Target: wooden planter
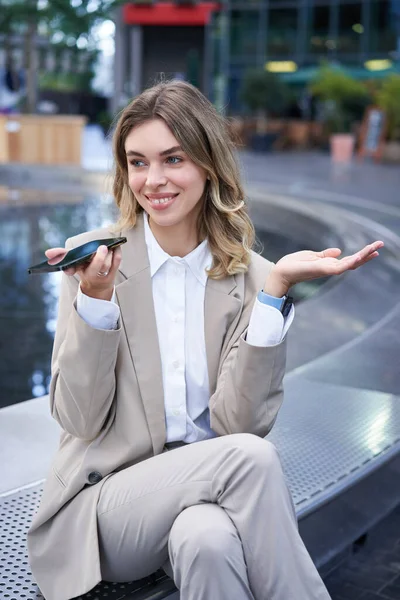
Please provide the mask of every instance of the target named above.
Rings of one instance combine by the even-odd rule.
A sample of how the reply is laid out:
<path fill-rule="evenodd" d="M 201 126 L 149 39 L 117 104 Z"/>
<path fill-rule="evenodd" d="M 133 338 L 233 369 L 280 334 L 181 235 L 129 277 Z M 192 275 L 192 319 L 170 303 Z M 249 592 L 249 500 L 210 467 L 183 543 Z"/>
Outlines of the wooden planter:
<path fill-rule="evenodd" d="M 28 164 L 81 165 L 81 156 L 82 132 L 86 122 L 86 118 L 81 116 L 45 115 L 0 115 L 0 163 L 15 162 Z"/>
<path fill-rule="evenodd" d="M 274 134 L 277 141 L 273 146 L 277 149 L 305 149 L 322 145 L 324 140 L 324 135 L 322 123 L 317 122 L 305 121 L 298 119 L 268 119 L 265 124 L 265 134 Z M 245 118 L 237 117 L 229 119 L 229 127 L 234 140 L 238 147 L 250 147 L 257 131 L 257 123 L 255 118 Z"/>

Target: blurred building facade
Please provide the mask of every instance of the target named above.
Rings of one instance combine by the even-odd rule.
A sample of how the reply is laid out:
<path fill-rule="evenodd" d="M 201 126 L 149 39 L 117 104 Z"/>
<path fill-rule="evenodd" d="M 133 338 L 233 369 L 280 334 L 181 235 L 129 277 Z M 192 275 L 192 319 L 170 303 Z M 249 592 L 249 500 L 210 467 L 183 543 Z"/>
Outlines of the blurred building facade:
<path fill-rule="evenodd" d="M 229 111 L 237 114 L 243 110 L 239 92 L 246 69 L 257 66 L 280 72 L 287 80 L 302 84 L 306 83 L 308 74 L 324 60 L 340 64 L 356 70 L 380 70 L 398 66 L 400 62 L 400 0 L 224 0 L 220 2 L 192 0 L 159 1 L 155 0 L 139 0 L 127 4 L 119 11 L 116 34 L 115 85 L 113 110 L 160 78 L 160 74 L 186 79 L 199 86 L 221 110 L 229 102 Z"/>

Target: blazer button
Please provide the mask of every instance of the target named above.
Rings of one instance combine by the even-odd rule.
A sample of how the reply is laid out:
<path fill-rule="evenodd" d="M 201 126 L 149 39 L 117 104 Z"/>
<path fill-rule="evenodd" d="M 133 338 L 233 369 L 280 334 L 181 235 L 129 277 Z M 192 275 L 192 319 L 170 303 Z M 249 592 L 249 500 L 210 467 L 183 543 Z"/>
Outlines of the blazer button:
<path fill-rule="evenodd" d="M 95 484 L 99 483 L 102 479 L 103 478 L 101 474 L 102 473 L 100 473 L 96 471 L 92 471 L 88 476 L 88 480 L 90 484 Z"/>

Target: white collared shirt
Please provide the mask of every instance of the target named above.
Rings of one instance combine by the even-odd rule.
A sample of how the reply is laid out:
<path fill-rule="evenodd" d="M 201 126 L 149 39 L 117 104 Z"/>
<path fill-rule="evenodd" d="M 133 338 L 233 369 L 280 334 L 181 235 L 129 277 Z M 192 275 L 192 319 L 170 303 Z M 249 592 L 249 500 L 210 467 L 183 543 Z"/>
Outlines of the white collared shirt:
<path fill-rule="evenodd" d="M 206 240 L 185 257 L 171 257 L 160 247 L 149 226 L 148 219 L 144 217 L 145 237 L 149 259 L 155 313 L 162 366 L 167 442 L 182 441 L 190 443 L 217 436 L 211 428 L 208 404 L 210 395 L 204 331 L 204 305 L 207 276 L 206 269 L 212 265 L 212 256 Z M 285 320 L 277 309 L 256 300 L 250 320 L 246 341 L 254 346 L 271 346 L 280 343 L 286 334 L 294 317 L 294 308 Z M 77 313 L 91 326 L 98 329 L 115 329 L 121 312 L 115 301 L 115 294 L 110 302 L 91 298 L 83 294 L 79 288 L 77 300 Z"/>

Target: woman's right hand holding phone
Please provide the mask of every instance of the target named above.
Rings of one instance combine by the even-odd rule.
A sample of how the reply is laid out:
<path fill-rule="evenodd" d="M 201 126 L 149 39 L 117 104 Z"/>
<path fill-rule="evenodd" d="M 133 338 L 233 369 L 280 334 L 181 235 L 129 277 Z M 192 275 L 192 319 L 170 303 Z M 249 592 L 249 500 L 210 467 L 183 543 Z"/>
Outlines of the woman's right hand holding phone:
<path fill-rule="evenodd" d="M 122 255 L 120 247 L 110 251 L 106 246 L 100 246 L 89 263 L 82 264 L 66 269 L 64 273 L 70 276 L 77 273 L 80 279 L 81 291 L 86 295 L 95 298 L 105 300 L 111 300 L 113 293 L 115 281 L 115 277 L 121 261 Z M 66 248 L 52 248 L 44 252 L 50 264 L 56 264 L 64 258 L 68 251 Z"/>

